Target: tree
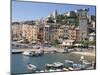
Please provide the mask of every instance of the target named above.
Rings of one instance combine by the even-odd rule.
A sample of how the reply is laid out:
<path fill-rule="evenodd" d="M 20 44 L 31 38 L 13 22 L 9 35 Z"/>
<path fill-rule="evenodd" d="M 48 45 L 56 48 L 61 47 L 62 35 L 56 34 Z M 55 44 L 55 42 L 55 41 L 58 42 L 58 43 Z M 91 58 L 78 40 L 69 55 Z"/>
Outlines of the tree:
<path fill-rule="evenodd" d="M 91 41 L 90 40 L 89 45 L 96 45 L 96 41 Z"/>
<path fill-rule="evenodd" d="M 51 17 L 49 17 L 47 23 L 54 23 L 54 22 Z"/>

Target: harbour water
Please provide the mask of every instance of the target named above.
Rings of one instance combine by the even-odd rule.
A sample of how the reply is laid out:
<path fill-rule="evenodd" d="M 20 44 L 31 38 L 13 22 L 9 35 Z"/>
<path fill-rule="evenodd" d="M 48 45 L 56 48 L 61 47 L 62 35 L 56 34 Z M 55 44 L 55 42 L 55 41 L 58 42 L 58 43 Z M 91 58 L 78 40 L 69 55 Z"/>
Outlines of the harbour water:
<path fill-rule="evenodd" d="M 80 60 L 81 55 L 69 53 L 65 54 L 61 53 L 57 53 L 55 54 L 45 54 L 41 56 L 37 57 L 33 57 L 25 56 L 21 54 L 12 54 L 11 57 L 11 73 L 16 74 L 26 73 L 30 73 L 26 66 L 28 62 L 29 63 L 34 64 L 36 67 L 37 65 L 38 70 L 44 70 L 45 66 L 44 65 L 48 63 L 60 62 L 64 63 L 64 60 L 71 60 L 75 62 L 75 63 L 79 63 L 79 58 Z M 85 59 L 91 62 L 91 61 L 95 59 L 95 57 L 89 56 L 85 56 Z"/>

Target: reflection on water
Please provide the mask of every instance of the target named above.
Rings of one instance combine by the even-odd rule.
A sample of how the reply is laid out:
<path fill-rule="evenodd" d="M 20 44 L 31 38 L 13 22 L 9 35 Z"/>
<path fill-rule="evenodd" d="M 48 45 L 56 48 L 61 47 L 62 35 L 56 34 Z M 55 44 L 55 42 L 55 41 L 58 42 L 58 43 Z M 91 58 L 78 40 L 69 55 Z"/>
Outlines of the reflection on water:
<path fill-rule="evenodd" d="M 46 54 L 42 56 L 38 57 L 33 57 L 25 56 L 21 54 L 12 54 L 11 58 L 12 56 L 11 61 L 11 72 L 14 73 L 29 73 L 29 70 L 28 72 L 26 65 L 28 64 L 26 63 L 31 63 L 37 66 L 38 69 L 40 70 L 44 69 L 44 65 L 48 63 L 59 62 L 65 63 L 64 62 L 64 60 L 71 60 L 75 62 L 75 63 L 79 63 L 80 55 L 73 54 L 69 53 L 67 54 L 57 53 L 55 54 Z M 91 61 L 95 59 L 95 57 L 85 56 L 85 59 L 89 61 Z"/>

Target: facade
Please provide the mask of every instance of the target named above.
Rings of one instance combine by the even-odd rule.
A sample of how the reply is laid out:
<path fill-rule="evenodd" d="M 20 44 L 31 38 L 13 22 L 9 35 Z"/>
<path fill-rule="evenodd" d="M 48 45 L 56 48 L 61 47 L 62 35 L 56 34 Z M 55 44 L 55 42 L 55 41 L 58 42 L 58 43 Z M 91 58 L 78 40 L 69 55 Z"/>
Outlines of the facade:
<path fill-rule="evenodd" d="M 57 33 L 58 35 L 57 30 L 57 26 L 55 24 L 51 24 L 53 25 L 50 25 L 50 42 L 54 42 L 54 40 L 58 40 L 58 36 Z"/>
<path fill-rule="evenodd" d="M 72 40 L 76 40 L 76 32 L 75 28 L 69 28 L 68 33 L 69 34 L 68 39 Z"/>
<path fill-rule="evenodd" d="M 45 41 L 49 42 L 50 40 L 50 26 L 49 25 L 45 25 L 44 28 L 44 36 L 43 34 L 44 38 L 44 42 Z"/>
<path fill-rule="evenodd" d="M 10 36 L 12 36 L 12 40 L 21 40 L 22 38 L 22 25 L 17 24 L 13 24 L 11 28 L 12 32 L 11 30 L 12 35 Z"/>
<path fill-rule="evenodd" d="M 30 42 L 33 40 L 33 35 L 34 37 L 33 32 L 33 26 L 32 25 L 24 24 L 23 24 L 22 31 L 22 35 L 24 39 Z"/>
<path fill-rule="evenodd" d="M 72 18 L 65 19 L 69 22 L 68 23 L 64 24 L 56 23 L 57 22 L 52 23 L 48 23 L 47 20 L 48 18 L 43 19 L 34 21 L 35 23 L 34 25 L 25 23 L 23 23 L 12 25 L 12 35 L 13 39 L 15 39 L 19 40 L 24 39 L 25 41 L 25 39 L 30 42 L 40 40 L 40 42 L 44 42 L 46 41 L 50 42 L 54 42 L 54 40 L 59 40 L 57 41 L 62 42 L 64 40 L 69 40 L 80 41 L 88 39 L 88 9 L 79 9 L 81 10 L 77 10 L 77 13 L 73 11 L 70 11 L 70 17 L 71 16 L 75 16 L 75 13 L 78 17 L 79 26 L 75 26 L 75 23 L 72 23 L 75 22 L 75 18 L 71 17 Z M 56 9 L 50 16 L 47 17 L 51 17 L 54 20 L 58 19 L 57 18 L 58 13 Z M 95 28 L 95 22 L 93 21 L 91 22 L 92 28 Z M 66 14 L 63 15 L 69 15 L 67 12 Z M 72 22 L 70 23 L 69 21 L 70 21 Z"/>
<path fill-rule="evenodd" d="M 34 41 L 38 41 L 39 28 L 37 25 L 34 25 L 32 29 L 32 35 L 33 33 L 32 40 Z"/>
<path fill-rule="evenodd" d="M 35 25 L 21 24 L 18 25 L 18 24 L 14 25 L 12 27 L 12 34 L 13 40 L 16 39 L 17 41 L 22 40 L 26 40 L 30 42 L 36 40 L 37 40 L 37 38 L 39 31 L 38 27 Z"/>

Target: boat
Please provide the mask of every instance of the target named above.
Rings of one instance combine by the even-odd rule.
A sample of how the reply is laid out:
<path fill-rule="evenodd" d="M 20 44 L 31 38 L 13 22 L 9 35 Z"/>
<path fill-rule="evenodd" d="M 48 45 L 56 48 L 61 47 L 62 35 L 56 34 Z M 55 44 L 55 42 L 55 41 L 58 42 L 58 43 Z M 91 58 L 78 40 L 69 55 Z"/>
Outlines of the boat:
<path fill-rule="evenodd" d="M 33 52 L 31 51 L 25 51 L 21 54 L 28 56 L 32 56 L 33 54 Z"/>
<path fill-rule="evenodd" d="M 43 53 L 42 52 L 30 51 L 24 51 L 22 54 L 26 56 L 41 56 Z"/>
<path fill-rule="evenodd" d="M 52 64 L 46 64 L 45 66 L 46 70 L 54 69 L 53 68 L 54 65 Z"/>
<path fill-rule="evenodd" d="M 52 64 L 46 64 L 45 66 L 47 70 L 53 69 L 52 70 L 58 69 L 62 69 L 64 66 L 64 64 L 60 62 L 55 62 Z"/>
<path fill-rule="evenodd" d="M 80 64 L 73 64 L 74 71 L 75 70 L 81 70 L 82 67 L 85 67 Z"/>
<path fill-rule="evenodd" d="M 73 71 L 75 69 L 71 67 L 67 68 L 70 70 L 68 71 Z"/>
<path fill-rule="evenodd" d="M 54 62 L 53 64 L 55 68 L 63 68 L 64 64 L 60 62 Z"/>
<path fill-rule="evenodd" d="M 29 63 L 27 66 L 27 69 L 31 71 L 36 71 L 37 67 L 34 65 Z"/>
<path fill-rule="evenodd" d="M 93 64 L 87 61 L 88 60 L 83 60 L 83 64 L 85 65 L 85 68 L 91 67 L 92 65 Z"/>
<path fill-rule="evenodd" d="M 73 67 L 74 61 L 69 60 L 65 60 L 65 66 L 66 68 L 71 67 Z"/>
<path fill-rule="evenodd" d="M 42 70 L 40 72 L 42 73 L 46 71 Z"/>
<path fill-rule="evenodd" d="M 88 68 L 91 67 L 91 63 L 86 60 L 83 60 L 83 64 L 73 64 L 73 68 L 76 70 L 83 70 Z"/>
<path fill-rule="evenodd" d="M 69 71 L 69 69 L 65 68 L 63 68 L 63 71 Z"/>
<path fill-rule="evenodd" d="M 49 69 L 48 72 L 55 72 L 55 70 L 53 69 Z"/>

